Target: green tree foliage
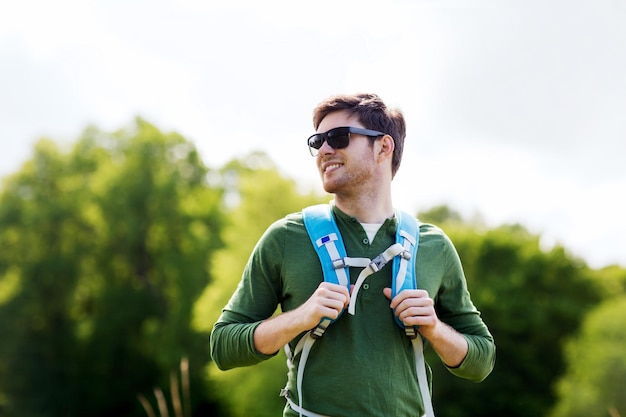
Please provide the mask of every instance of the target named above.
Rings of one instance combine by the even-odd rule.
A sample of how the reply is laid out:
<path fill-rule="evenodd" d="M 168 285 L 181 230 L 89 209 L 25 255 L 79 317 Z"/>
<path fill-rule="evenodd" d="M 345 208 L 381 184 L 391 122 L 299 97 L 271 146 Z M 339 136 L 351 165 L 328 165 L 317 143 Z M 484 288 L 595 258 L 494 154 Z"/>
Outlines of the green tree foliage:
<path fill-rule="evenodd" d="M 443 368 L 433 353 L 429 351 L 429 361 L 433 367 L 434 401 L 439 417 L 471 416 L 476 417 L 505 417 L 523 416 L 534 417 L 544 415 L 554 401 L 553 383 L 564 370 L 562 350 L 564 340 L 576 331 L 585 313 L 600 300 L 599 286 L 591 280 L 592 273 L 582 262 L 569 256 L 561 246 L 547 251 L 541 249 L 538 238 L 519 225 L 503 226 L 486 231 L 452 221 L 442 224 L 456 245 L 463 263 L 474 303 L 478 306 L 496 341 L 497 351 L 496 365 L 492 374 L 480 384 L 472 384 L 454 377 Z M 421 220 L 429 220 L 429 213 L 420 214 Z"/>
<path fill-rule="evenodd" d="M 626 325 L 626 296 L 623 292 L 622 295 L 605 302 L 591 312 L 586 318 L 579 334 L 567 344 L 566 355 L 568 370 L 558 384 L 559 401 L 551 416 L 556 417 L 607 417 L 626 416 Z"/>
<path fill-rule="evenodd" d="M 210 329 L 239 282 L 245 265 L 255 244 L 267 227 L 276 220 L 291 212 L 299 211 L 304 207 L 329 200 L 329 197 L 300 191 L 295 182 L 284 177 L 264 154 L 254 153 L 240 160 L 234 160 L 222 168 L 220 177 L 216 179 L 226 189 L 226 200 L 230 205 L 229 218 L 224 231 L 224 248 L 216 255 L 212 270 L 215 279 L 207 288 L 196 304 L 195 327 L 206 331 Z M 286 359 L 282 351 L 278 356 L 251 368 L 241 368 L 222 372 L 213 367 L 209 368 L 209 375 L 218 382 L 219 391 L 233 416 L 238 417 L 254 416 L 259 417 L 280 415 L 285 402 L 278 394 L 286 380 Z M 316 170 L 312 161 L 311 170 L 313 176 Z"/>
<path fill-rule="evenodd" d="M 170 371 L 177 368 L 183 356 L 189 356 L 194 407 L 211 407 L 201 370 L 208 359 L 205 335 L 190 327 L 193 304 L 209 281 L 211 255 L 221 244 L 219 236 L 223 216 L 220 208 L 221 192 L 206 185 L 207 171 L 193 146 L 177 134 L 165 134 L 139 118 L 133 126 L 110 135 L 89 127 L 70 152 L 63 152 L 52 142 L 43 140 L 36 147 L 33 158 L 17 173 L 6 180 L 0 198 L 0 388 L 4 396 L 4 411 L 10 416 L 79 416 L 144 415 L 137 398 L 138 393 L 151 393 L 154 386 L 168 386 Z"/>
<path fill-rule="evenodd" d="M 617 265 L 611 265 L 601 269 L 592 271 L 594 281 L 598 283 L 601 289 L 603 295 L 603 299 L 608 300 L 615 297 L 619 297 L 626 294 L 626 269 Z"/>

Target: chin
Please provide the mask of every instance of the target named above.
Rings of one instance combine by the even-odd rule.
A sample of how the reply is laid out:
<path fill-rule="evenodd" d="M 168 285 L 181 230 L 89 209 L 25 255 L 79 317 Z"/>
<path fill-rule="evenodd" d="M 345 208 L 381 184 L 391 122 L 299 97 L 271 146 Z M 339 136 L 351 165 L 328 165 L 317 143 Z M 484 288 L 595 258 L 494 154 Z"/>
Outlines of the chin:
<path fill-rule="evenodd" d="M 351 187 L 347 185 L 342 183 L 330 182 L 325 182 L 327 183 L 323 183 L 323 187 L 324 191 L 330 194 L 334 194 L 335 195 L 344 193 L 349 192 Z"/>
<path fill-rule="evenodd" d="M 332 187 L 323 186 L 324 191 L 329 194 L 335 194 L 335 189 Z"/>
<path fill-rule="evenodd" d="M 324 182 L 322 185 L 324 191 L 330 194 L 334 194 L 337 190 L 337 188 L 335 184 Z"/>

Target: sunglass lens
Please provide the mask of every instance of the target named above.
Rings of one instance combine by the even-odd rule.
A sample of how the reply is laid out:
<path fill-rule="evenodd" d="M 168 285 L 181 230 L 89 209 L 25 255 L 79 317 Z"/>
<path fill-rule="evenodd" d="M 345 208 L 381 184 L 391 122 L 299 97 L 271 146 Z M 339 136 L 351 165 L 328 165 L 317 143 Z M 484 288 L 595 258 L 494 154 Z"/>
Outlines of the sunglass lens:
<path fill-rule="evenodd" d="M 325 141 L 327 141 L 328 145 L 335 149 L 339 149 L 346 148 L 349 144 L 350 138 L 349 134 L 350 130 L 348 128 L 340 127 L 331 130 L 325 133 L 320 133 L 312 135 L 308 140 L 309 149 L 312 155 L 315 157 Z"/>
<path fill-rule="evenodd" d="M 323 134 L 316 134 L 312 136 L 311 136 L 308 141 L 308 145 L 309 147 L 317 150 L 320 149 L 324 141 Z"/>
<path fill-rule="evenodd" d="M 327 141 L 329 145 L 335 149 L 339 149 L 346 148 L 349 144 L 350 139 L 349 137 L 349 133 L 346 129 L 340 128 L 335 129 L 331 130 L 327 133 Z"/>

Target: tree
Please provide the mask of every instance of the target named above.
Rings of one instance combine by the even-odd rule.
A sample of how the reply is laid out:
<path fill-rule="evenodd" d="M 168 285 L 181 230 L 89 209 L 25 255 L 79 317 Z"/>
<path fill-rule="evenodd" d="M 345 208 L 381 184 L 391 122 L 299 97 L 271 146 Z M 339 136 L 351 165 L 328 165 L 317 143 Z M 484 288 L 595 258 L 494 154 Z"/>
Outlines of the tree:
<path fill-rule="evenodd" d="M 557 246 L 546 252 L 539 246 L 539 236 L 534 236 L 520 225 L 505 225 L 489 230 L 465 226 L 457 222 L 443 224 L 456 246 L 463 263 L 473 301 L 480 310 L 496 341 L 497 357 L 494 372 L 481 384 L 472 384 L 454 377 L 442 367 L 433 352 L 429 352 L 428 359 L 433 368 L 433 395 L 437 414 L 441 417 L 473 416 L 534 417 L 544 415 L 554 402 L 553 383 L 564 370 L 562 348 L 565 340 L 576 331 L 586 312 L 600 300 L 599 286 L 593 283 L 591 271 L 580 261 L 569 256 L 563 248 Z M 419 216 L 427 221 L 428 212 Z"/>
<path fill-rule="evenodd" d="M 304 193 L 298 190 L 297 184 L 293 180 L 283 177 L 264 153 L 252 153 L 242 159 L 229 162 L 221 170 L 221 175 L 216 179 L 226 191 L 226 201 L 230 203 L 229 220 L 226 224 L 223 235 L 225 245 L 216 256 L 213 268 L 215 279 L 207 288 L 196 304 L 194 324 L 197 328 L 206 331 L 210 330 L 238 283 L 245 265 L 255 244 L 267 227 L 273 222 L 291 212 L 299 211 L 304 207 L 330 199 L 315 193 Z M 279 415 L 286 402 L 277 395 L 286 381 L 286 356 L 281 352 L 278 356 L 251 368 L 242 368 L 221 372 L 214 367 L 209 368 L 211 378 L 217 380 L 222 399 L 227 405 L 233 416 L 239 417 L 248 416 L 267 417 Z"/>
<path fill-rule="evenodd" d="M 590 312 L 585 319 L 580 332 L 568 342 L 565 350 L 567 370 L 557 384 L 558 401 L 550 417 L 606 417 L 626 416 L 626 397 L 623 390 L 626 385 L 626 339 L 626 292 L 623 290 L 601 304 Z M 622 269 L 622 277 L 626 277 L 626 273 Z"/>
<path fill-rule="evenodd" d="M 6 180 L 0 201 L 0 332 L 3 336 L 0 350 L 0 391 L 5 393 L 7 414 L 21 416 L 144 415 L 136 394 L 151 392 L 154 386 L 168 386 L 170 371 L 177 368 L 182 356 L 189 356 L 194 407 L 212 407 L 201 371 L 209 360 L 206 345 L 207 335 L 191 329 L 192 305 L 210 279 L 211 254 L 221 245 L 220 234 L 223 217 L 220 190 L 206 185 L 207 170 L 193 146 L 178 134 L 165 134 L 139 118 L 132 127 L 110 134 L 89 127 L 69 153 L 64 153 L 51 141 L 41 141 L 36 147 L 34 157 L 17 173 Z M 5 282 L 11 282 L 10 291 L 1 292 Z"/>
<path fill-rule="evenodd" d="M 74 392 L 64 386 L 76 371 L 72 361 L 78 354 L 78 349 L 72 339 L 74 331 L 70 314 L 74 288 L 78 279 L 78 266 L 74 259 L 89 240 L 89 229 L 82 212 L 73 209 L 78 202 L 83 200 L 82 174 L 89 170 L 88 166 L 79 164 L 71 175 L 68 161 L 51 141 L 41 140 L 35 149 L 35 155 L 22 171 L 6 181 L 0 200 L 0 275 L 5 283 L 9 280 L 13 282 L 11 294 L 4 294 L 4 302 L 0 309 L 1 359 L 3 367 L 1 387 L 6 396 L 6 410 L 8 415 L 36 415 L 48 407 L 51 416 L 63 413 L 63 403 L 71 403 Z"/>

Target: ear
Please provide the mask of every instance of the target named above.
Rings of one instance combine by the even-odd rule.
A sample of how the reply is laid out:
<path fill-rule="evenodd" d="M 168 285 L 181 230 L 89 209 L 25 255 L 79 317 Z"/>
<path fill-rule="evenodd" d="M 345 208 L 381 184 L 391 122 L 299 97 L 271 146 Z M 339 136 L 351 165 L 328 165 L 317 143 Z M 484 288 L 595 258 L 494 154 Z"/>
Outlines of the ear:
<path fill-rule="evenodd" d="M 390 135 L 386 135 L 376 142 L 380 143 L 379 144 L 378 151 L 378 155 L 379 161 L 381 161 L 388 158 L 392 158 L 395 147 L 395 143 L 393 139 Z"/>

